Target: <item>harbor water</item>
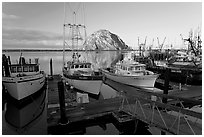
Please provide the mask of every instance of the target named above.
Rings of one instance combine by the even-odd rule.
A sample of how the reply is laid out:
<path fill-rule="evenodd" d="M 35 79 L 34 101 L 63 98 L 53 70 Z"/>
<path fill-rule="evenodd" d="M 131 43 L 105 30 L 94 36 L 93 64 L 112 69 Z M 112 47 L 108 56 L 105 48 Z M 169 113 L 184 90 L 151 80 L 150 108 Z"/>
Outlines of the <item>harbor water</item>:
<path fill-rule="evenodd" d="M 39 92 L 33 97 L 29 98 L 28 101 L 21 103 L 16 103 L 7 93 L 4 97 L 3 103 L 2 118 L 2 134 L 5 135 L 24 134 L 28 135 L 39 134 L 49 134 L 47 130 L 47 87 Z M 80 134 L 89 135 L 108 135 L 131 134 L 141 134 L 139 135 L 153 134 L 155 135 L 160 134 L 160 130 L 156 128 L 150 127 L 142 122 L 140 125 L 140 130 L 137 130 L 137 132 L 129 131 L 128 130 L 124 132 L 117 128 L 114 124 L 107 122 L 105 124 L 105 128 L 99 124 L 96 123 L 95 125 L 89 127 L 85 127 L 85 131 Z M 62 74 L 63 56 L 62 52 L 51 52 L 44 51 L 40 52 L 23 52 L 23 56 L 27 59 L 39 58 L 40 67 L 48 76 L 50 73 L 50 59 L 52 59 L 53 69 L 53 74 Z M 103 67 L 109 67 L 114 60 L 122 53 L 118 51 L 99 51 L 97 52 L 93 51 L 88 52 L 80 52 L 82 60 L 90 62 L 94 64 L 94 68 L 97 69 Z M 89 100 L 101 100 L 105 99 L 114 98 L 120 95 L 120 91 L 127 88 L 130 92 L 136 90 L 132 87 L 125 86 L 120 84 L 116 82 L 106 80 L 106 83 L 102 84 L 99 97 L 91 99 Z M 10 56 L 11 62 L 15 63 L 20 57 L 20 52 L 3 52 L 6 56 Z M 65 60 L 70 60 L 72 53 L 71 51 L 66 52 L 66 56 Z M 199 87 L 199 90 L 202 90 L 202 87 Z M 130 124 L 130 130 L 133 125 Z"/>

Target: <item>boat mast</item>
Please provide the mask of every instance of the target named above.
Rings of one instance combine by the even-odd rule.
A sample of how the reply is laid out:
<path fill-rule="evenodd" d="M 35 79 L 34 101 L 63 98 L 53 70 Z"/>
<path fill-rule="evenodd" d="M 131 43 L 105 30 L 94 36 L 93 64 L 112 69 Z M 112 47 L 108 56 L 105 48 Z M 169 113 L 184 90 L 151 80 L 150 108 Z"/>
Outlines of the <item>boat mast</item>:
<path fill-rule="evenodd" d="M 65 21 L 66 15 L 66 11 L 65 2 L 64 5 L 64 17 L 63 30 L 63 69 L 65 66 Z"/>
<path fill-rule="evenodd" d="M 71 40 L 71 43 L 69 41 L 69 43 L 70 44 L 72 44 L 71 45 L 72 51 L 77 50 L 78 50 L 79 39 L 81 41 L 85 40 L 84 39 L 81 34 L 80 31 L 82 29 L 84 29 L 85 36 L 86 38 L 86 32 L 85 28 L 86 29 L 85 25 L 81 24 L 77 24 L 76 21 L 77 23 L 77 18 L 78 8 L 79 10 L 80 4 L 77 9 L 77 10 L 73 10 L 71 9 L 73 16 L 73 23 L 66 23 L 65 21 L 65 17 L 67 16 L 64 16 L 63 32 L 63 60 L 64 64 L 63 62 L 63 68 L 65 65 L 65 47 L 67 44 L 68 46 L 68 41 L 66 42 L 66 29 L 69 29 L 69 33 L 71 30 L 71 36 L 68 36 L 67 38 L 69 39 L 67 40 Z M 64 13 L 65 11 L 64 15 L 66 13 L 65 4 L 64 5 Z"/>

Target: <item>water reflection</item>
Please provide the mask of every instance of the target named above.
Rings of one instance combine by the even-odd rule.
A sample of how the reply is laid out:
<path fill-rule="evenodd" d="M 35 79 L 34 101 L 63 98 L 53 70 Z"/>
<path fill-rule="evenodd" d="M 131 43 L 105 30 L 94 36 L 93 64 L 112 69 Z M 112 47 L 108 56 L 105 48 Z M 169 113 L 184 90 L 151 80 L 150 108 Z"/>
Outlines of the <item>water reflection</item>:
<path fill-rule="evenodd" d="M 3 126 L 3 134 L 44 134 L 48 133 L 46 131 L 47 124 L 46 119 L 46 108 L 45 110 L 46 102 L 46 90 L 44 89 L 42 89 L 40 90 L 31 96 L 30 96 L 25 100 L 20 102 L 13 99 L 9 96 L 7 99 L 6 110 L 3 115 L 3 117 L 4 115 L 2 124 Z"/>

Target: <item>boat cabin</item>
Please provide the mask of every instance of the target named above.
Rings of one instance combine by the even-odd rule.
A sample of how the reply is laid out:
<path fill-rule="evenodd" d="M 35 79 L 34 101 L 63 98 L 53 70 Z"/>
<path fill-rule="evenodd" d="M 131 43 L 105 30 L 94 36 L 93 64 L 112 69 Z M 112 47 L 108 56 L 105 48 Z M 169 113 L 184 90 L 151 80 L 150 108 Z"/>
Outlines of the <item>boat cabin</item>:
<path fill-rule="evenodd" d="M 115 69 L 115 74 L 123 75 L 132 76 L 138 76 L 151 74 L 146 70 L 146 66 L 145 64 L 141 64 L 137 62 L 128 63 L 124 62 L 120 63 L 122 62 L 120 62 L 116 64 Z"/>
<path fill-rule="evenodd" d="M 77 69 L 91 69 L 91 63 L 77 62 L 78 63 L 67 62 L 67 66 L 66 69 L 72 70 Z"/>
<path fill-rule="evenodd" d="M 39 70 L 39 65 L 37 64 L 26 64 L 22 65 L 17 64 L 13 65 L 10 65 L 10 66 L 11 73 L 15 73 L 30 72 L 38 72 Z"/>
<path fill-rule="evenodd" d="M 119 63 L 121 64 L 116 64 L 116 68 L 121 70 L 128 71 L 144 71 L 146 66 L 145 64 L 123 64 Z"/>

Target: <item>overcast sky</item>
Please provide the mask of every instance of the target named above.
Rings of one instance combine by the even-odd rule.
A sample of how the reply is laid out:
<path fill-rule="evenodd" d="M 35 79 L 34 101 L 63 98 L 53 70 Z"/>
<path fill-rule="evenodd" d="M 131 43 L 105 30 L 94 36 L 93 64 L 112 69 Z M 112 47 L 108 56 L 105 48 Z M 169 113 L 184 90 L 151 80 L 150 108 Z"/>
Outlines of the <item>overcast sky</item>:
<path fill-rule="evenodd" d="M 86 2 L 84 3 L 66 3 L 66 22 L 72 22 L 72 18 L 70 14 L 74 11 L 77 11 L 77 17 L 79 17 L 78 21 L 82 21 L 79 23 L 84 23 L 87 27 L 87 34 L 89 35 L 100 29 L 106 29 L 113 33 L 118 35 L 126 44 L 134 48 L 138 46 L 138 36 L 143 43 L 146 35 L 147 37 L 147 44 L 151 44 L 154 37 L 154 47 L 157 47 L 157 39 L 158 36 L 161 44 L 165 36 L 166 38 L 165 44 L 172 44 L 178 47 L 182 44 L 180 33 L 184 37 L 188 37 L 188 34 L 191 29 L 195 30 L 199 27 L 201 27 L 202 21 L 202 2 L 176 2 L 172 3 L 168 2 L 160 3 L 162 2 L 147 2 L 143 3 L 139 2 Z M 3 49 L 14 48 L 62 48 L 62 27 L 64 16 L 64 3 L 59 3 L 55 2 L 35 3 L 27 2 L 29 3 L 11 2 L 7 3 L 3 1 L 2 6 L 2 37 Z M 83 4 L 85 8 L 83 9 Z"/>

